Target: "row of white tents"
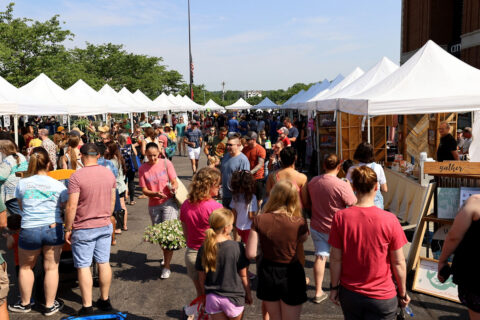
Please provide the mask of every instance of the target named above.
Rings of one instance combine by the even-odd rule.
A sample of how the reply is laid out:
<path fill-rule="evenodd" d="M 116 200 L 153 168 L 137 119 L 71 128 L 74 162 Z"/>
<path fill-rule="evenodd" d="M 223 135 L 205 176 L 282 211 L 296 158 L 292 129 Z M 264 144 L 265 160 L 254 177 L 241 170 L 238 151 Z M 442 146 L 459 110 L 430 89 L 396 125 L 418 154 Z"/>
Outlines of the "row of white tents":
<path fill-rule="evenodd" d="M 404 64 L 400 67 L 386 58 L 381 59 L 376 65 L 366 72 L 358 68 L 345 77 L 339 75 L 333 81 L 325 80 L 312 86 L 306 91 L 302 90 L 280 106 L 276 104 L 267 97 L 259 105 L 252 106 L 241 98 L 233 104 L 225 107 L 226 110 L 269 109 L 293 109 L 308 111 L 339 111 L 355 114 L 372 116 L 390 114 L 421 114 L 443 112 L 464 112 L 480 110 L 480 71 L 456 58 L 430 40 Z M 43 73 L 20 89 L 15 87 L 0 77 L 0 115 L 91 115 L 109 113 L 154 112 L 177 112 L 215 110 L 225 110 L 211 99 L 203 107 L 185 96 L 161 93 L 153 102 L 138 89 L 134 94 L 124 88 L 117 92 L 107 84 L 97 92 L 80 79 L 65 91 Z"/>
<path fill-rule="evenodd" d="M 169 111 L 178 112 L 213 110 L 218 112 L 225 109 L 211 100 L 204 106 L 198 104 L 185 96 L 161 93 L 153 102 L 140 90 L 131 93 L 127 88 L 123 88 L 118 92 L 106 84 L 97 92 L 81 79 L 65 91 L 47 76 L 43 73 L 22 87 L 17 88 L 4 79 L 0 77 L 0 115 L 91 115 L 110 113 L 155 112 L 165 112 Z"/>

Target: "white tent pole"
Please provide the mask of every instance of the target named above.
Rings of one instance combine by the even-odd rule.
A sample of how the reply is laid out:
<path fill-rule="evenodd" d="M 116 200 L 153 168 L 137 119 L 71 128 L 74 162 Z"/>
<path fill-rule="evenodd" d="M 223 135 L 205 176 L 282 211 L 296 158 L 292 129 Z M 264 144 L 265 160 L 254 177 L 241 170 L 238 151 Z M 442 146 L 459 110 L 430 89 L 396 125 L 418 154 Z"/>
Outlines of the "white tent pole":
<path fill-rule="evenodd" d="M 133 117 L 133 113 L 128 114 L 130 115 L 131 131 L 132 134 L 134 131 L 134 124 Z"/>
<path fill-rule="evenodd" d="M 68 130 L 70 133 L 71 129 L 70 116 L 70 115 L 68 115 Z"/>
<path fill-rule="evenodd" d="M 370 118 L 367 114 L 367 142 L 370 143 L 371 143 L 371 139 L 370 124 Z"/>
<path fill-rule="evenodd" d="M 14 115 L 14 130 L 15 142 L 18 147 L 18 115 Z"/>

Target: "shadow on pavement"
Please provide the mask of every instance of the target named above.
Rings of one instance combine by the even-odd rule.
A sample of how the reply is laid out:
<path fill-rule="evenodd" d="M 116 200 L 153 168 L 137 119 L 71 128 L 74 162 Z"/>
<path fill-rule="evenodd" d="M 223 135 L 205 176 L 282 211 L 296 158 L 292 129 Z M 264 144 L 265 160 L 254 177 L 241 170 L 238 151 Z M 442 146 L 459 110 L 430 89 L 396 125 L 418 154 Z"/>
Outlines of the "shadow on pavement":
<path fill-rule="evenodd" d="M 438 316 L 438 319 L 444 319 L 442 320 L 453 319 L 469 319 L 468 312 L 462 305 L 458 304 L 458 307 L 455 306 L 438 303 L 423 301 L 413 300 L 409 303 L 412 305 L 427 310 L 436 310 L 456 314 L 459 316 L 453 315 Z"/>

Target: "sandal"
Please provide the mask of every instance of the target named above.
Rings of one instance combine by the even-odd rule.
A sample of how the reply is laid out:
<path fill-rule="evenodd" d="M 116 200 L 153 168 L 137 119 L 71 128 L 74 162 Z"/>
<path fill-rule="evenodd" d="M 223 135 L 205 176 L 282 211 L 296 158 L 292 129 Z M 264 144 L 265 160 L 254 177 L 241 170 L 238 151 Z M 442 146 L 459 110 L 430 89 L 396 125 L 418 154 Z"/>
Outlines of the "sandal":
<path fill-rule="evenodd" d="M 116 229 L 115 232 L 115 234 L 121 234 L 122 233 L 121 229 Z"/>
<path fill-rule="evenodd" d="M 135 205 L 137 203 L 134 201 L 130 201 L 128 204 L 131 206 Z"/>
<path fill-rule="evenodd" d="M 127 227 L 123 227 L 122 230 L 123 231 L 128 231 L 128 228 Z"/>

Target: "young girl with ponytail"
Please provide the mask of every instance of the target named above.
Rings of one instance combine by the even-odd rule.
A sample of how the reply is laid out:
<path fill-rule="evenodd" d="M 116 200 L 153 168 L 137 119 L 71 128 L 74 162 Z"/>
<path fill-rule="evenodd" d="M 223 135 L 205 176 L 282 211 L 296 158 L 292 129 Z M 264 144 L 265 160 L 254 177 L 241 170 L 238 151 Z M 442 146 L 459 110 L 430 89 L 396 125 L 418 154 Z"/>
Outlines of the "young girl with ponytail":
<path fill-rule="evenodd" d="M 233 228 L 234 217 L 232 212 L 224 208 L 213 211 L 209 219 L 210 228 L 206 232 L 206 238 L 203 245 L 198 252 L 196 263 L 196 268 L 199 272 L 199 280 L 202 285 L 202 294 L 206 294 L 205 303 L 205 311 L 210 314 L 213 320 L 222 319 L 229 319 L 236 320 L 242 319 L 244 308 L 244 303 L 251 304 L 252 300 L 251 292 L 247 275 L 247 267 L 249 262 L 245 255 L 245 250 L 241 243 L 231 240 L 230 234 Z"/>

